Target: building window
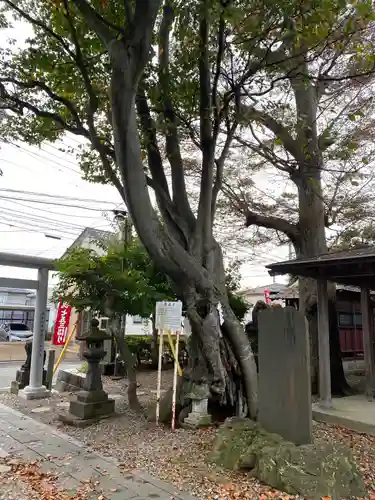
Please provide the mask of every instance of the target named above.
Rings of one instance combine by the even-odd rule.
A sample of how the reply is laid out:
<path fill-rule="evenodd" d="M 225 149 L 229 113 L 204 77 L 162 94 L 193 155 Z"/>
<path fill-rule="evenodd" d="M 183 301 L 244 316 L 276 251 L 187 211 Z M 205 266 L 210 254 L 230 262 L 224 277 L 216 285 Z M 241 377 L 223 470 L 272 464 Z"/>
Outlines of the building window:
<path fill-rule="evenodd" d="M 133 319 L 133 324 L 142 324 L 143 322 L 143 318 L 141 316 L 137 315 L 135 316 L 133 316 L 132 321 Z"/>
<path fill-rule="evenodd" d="M 344 312 L 339 312 L 338 316 L 339 324 L 340 327 L 362 327 L 362 314 L 360 313 Z"/>
<path fill-rule="evenodd" d="M 99 328 L 103 330 L 106 330 L 108 327 L 109 319 L 105 318 L 100 318 L 99 321 Z"/>
<path fill-rule="evenodd" d="M 8 293 L 6 292 L 0 292 L 0 304 L 5 304 L 7 303 Z"/>

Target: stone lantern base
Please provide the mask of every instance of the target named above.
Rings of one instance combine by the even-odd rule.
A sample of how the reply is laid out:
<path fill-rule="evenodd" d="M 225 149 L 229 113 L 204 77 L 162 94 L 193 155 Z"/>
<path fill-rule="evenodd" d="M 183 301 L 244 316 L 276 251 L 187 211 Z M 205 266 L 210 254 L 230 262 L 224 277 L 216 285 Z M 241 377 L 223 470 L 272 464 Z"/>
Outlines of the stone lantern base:
<path fill-rule="evenodd" d="M 212 420 L 211 416 L 207 410 L 207 406 L 208 400 L 204 399 L 202 400 L 192 400 L 192 410 L 189 414 L 184 420 L 183 427 L 194 429 L 211 426 Z"/>
<path fill-rule="evenodd" d="M 82 353 L 88 364 L 88 368 L 82 390 L 77 393 L 77 399 L 71 400 L 68 414 L 60 414 L 59 418 L 64 422 L 72 425 L 79 426 L 89 425 L 103 418 L 111 417 L 115 411 L 115 400 L 109 399 L 107 394 L 103 389 L 99 364 L 104 357 L 106 353 L 103 347 L 103 341 L 110 337 L 104 332 L 100 331 L 98 327 L 99 323 L 97 319 L 91 320 L 91 328 L 78 339 L 86 342 L 86 350 Z"/>
<path fill-rule="evenodd" d="M 84 391 L 84 390 L 77 393 L 77 400 L 70 401 L 70 406 L 69 413 L 77 418 L 86 420 L 109 417 L 115 412 L 115 400 L 109 399 L 107 394 L 103 391 Z"/>

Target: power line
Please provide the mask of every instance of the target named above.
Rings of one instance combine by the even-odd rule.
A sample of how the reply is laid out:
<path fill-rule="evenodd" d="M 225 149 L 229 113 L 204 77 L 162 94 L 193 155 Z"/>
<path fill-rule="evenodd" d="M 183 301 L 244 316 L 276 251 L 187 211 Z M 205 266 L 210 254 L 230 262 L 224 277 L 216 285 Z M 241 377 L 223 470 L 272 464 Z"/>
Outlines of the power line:
<path fill-rule="evenodd" d="M 61 139 L 60 141 L 64 150 L 62 150 L 57 146 L 55 144 L 43 142 L 44 146 L 47 146 L 65 155 L 69 155 L 72 156 L 76 154 L 77 154 L 77 152 L 73 153 L 72 151 L 67 151 L 64 149 L 69 148 L 73 150 L 74 148 L 73 146 L 65 144 Z"/>
<path fill-rule="evenodd" d="M 62 234 L 66 234 L 73 235 L 77 237 L 79 232 L 75 234 L 74 229 L 64 228 L 58 228 L 48 225 L 48 223 L 44 224 L 39 221 L 32 221 L 32 227 L 35 228 L 40 229 L 44 231 L 52 231 L 57 232 Z M 30 225 L 27 221 L 24 222 L 17 219 L 16 220 L 7 214 L 2 214 L 1 219 L 0 218 L 1 223 L 5 225 L 29 229 Z M 19 225 L 22 224 L 22 226 Z"/>
<path fill-rule="evenodd" d="M 58 159 L 62 161 L 63 162 L 67 162 L 77 167 L 77 162 L 71 161 L 73 160 L 63 158 L 63 157 L 52 152 L 46 150 L 41 147 L 37 149 L 37 151 L 31 150 L 33 149 L 28 149 L 23 146 L 20 145 L 13 142 L 8 142 L 7 144 L 22 150 L 26 152 L 57 164 L 65 168 L 73 170 L 73 168 L 68 166 L 63 163 L 61 164 L 42 156 L 38 151 L 45 153 Z M 76 169 L 76 173 L 80 173 L 80 171 Z"/>
<path fill-rule="evenodd" d="M 41 155 L 33 151 L 31 151 L 22 146 L 16 144 L 12 142 L 9 142 L 8 144 L 29 154 L 35 157 L 39 160 L 41 160 L 47 163 L 53 163 L 57 165 L 58 167 L 67 169 L 77 174 L 81 175 L 81 171 L 79 170 L 74 169 L 55 160 L 44 157 Z"/>
<path fill-rule="evenodd" d="M 99 200 L 73 197 L 61 195 L 45 193 L 30 191 L 18 190 L 7 188 L 0 188 L 0 191 L 7 192 L 15 193 L 19 193 L 29 195 L 46 197 L 75 201 L 80 201 L 90 203 L 100 203 L 109 204 L 113 205 L 113 202 L 109 202 L 104 200 Z"/>
<path fill-rule="evenodd" d="M 32 232 L 45 235 L 52 232 L 51 230 L 45 231 L 28 228 L 12 223 L 4 223 L 0 222 L 0 225 L 5 225 L 20 228 L 20 231 L 16 231 L 19 232 L 23 232 L 28 233 Z M 77 236 L 73 237 L 63 235 L 62 237 L 61 235 L 61 239 L 74 240 L 76 237 Z"/>
<path fill-rule="evenodd" d="M 64 161 L 62 162 L 67 162 L 75 166 L 76 167 L 78 166 L 76 162 L 69 159 L 66 159 L 61 156 L 54 153 L 46 150 L 41 148 L 40 146 L 40 151 L 50 155 L 58 159 Z M 73 154 L 68 152 L 63 152 L 58 149 L 59 148 L 53 148 L 56 150 L 65 155 L 68 154 Z M 81 173 L 78 169 L 77 173 L 78 173 L 82 174 Z"/>
<path fill-rule="evenodd" d="M 44 201 L 40 200 L 36 200 L 28 198 L 19 198 L 1 195 L 0 199 L 7 200 L 13 200 L 18 201 L 18 200 L 48 205 L 57 206 L 61 206 L 73 208 L 78 208 L 84 210 L 94 211 L 99 212 L 107 212 L 111 211 L 111 209 L 97 208 L 89 207 L 85 207 L 81 205 L 68 204 L 52 202 Z"/>
<path fill-rule="evenodd" d="M 32 220 L 38 222 L 43 222 L 45 221 L 64 226 L 71 228 L 74 228 L 83 230 L 87 226 L 79 225 L 46 217 L 45 216 L 41 216 L 30 214 L 26 214 L 21 211 L 10 209 L 5 208 L 0 206 L 0 213 L 5 212 L 5 215 L 9 214 L 10 215 L 14 215 L 17 217 L 19 214 L 23 218 L 28 220 Z"/>
<path fill-rule="evenodd" d="M 2 158 L 0 158 L 0 161 L 3 162 L 7 163 L 16 167 L 19 167 L 26 170 L 33 172 L 33 173 L 38 171 L 38 169 L 34 169 L 29 166 L 31 165 L 23 165 L 19 163 L 14 162 L 10 160 Z M 79 188 L 80 187 L 75 181 L 74 183 L 69 181 L 70 180 L 66 180 L 65 183 L 72 186 Z M 58 169 L 59 173 L 60 173 L 65 176 L 66 176 L 66 172 L 60 169 Z M 55 169 L 51 170 L 53 171 L 47 172 L 54 176 L 55 174 Z"/>
<path fill-rule="evenodd" d="M 84 217 L 80 214 L 72 214 L 57 212 L 52 211 L 49 209 L 44 209 L 36 207 L 31 206 L 26 204 L 14 201 L 7 201 L 6 203 L 14 204 L 28 208 L 39 212 L 46 213 L 46 212 L 51 215 L 57 215 L 70 217 L 81 218 L 90 219 L 94 219 L 98 220 L 99 216 L 93 216 L 85 215 Z"/>

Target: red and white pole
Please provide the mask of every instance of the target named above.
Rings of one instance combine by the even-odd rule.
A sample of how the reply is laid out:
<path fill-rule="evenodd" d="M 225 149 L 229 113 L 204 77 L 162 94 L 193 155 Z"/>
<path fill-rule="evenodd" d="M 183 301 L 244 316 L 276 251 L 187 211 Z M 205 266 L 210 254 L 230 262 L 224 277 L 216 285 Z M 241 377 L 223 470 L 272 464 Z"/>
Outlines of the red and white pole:
<path fill-rule="evenodd" d="M 157 384 L 157 392 L 156 413 L 156 422 L 157 426 L 159 423 L 160 409 L 160 405 L 161 383 L 162 362 L 163 346 L 163 331 L 159 329 L 159 354 L 158 363 Z"/>
<path fill-rule="evenodd" d="M 180 334 L 178 330 L 176 333 L 176 344 L 175 349 L 174 368 L 173 385 L 172 402 L 172 417 L 171 428 L 173 432 L 175 430 L 176 422 L 176 405 L 177 383 L 178 362 L 179 344 L 179 338 Z"/>

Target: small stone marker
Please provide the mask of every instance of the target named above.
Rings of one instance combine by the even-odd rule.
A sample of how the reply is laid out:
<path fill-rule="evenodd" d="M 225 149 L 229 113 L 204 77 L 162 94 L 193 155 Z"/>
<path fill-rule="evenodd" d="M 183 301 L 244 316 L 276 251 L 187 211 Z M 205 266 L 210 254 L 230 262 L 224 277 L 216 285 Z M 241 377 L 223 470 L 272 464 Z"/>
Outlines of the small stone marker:
<path fill-rule="evenodd" d="M 208 412 L 208 404 L 209 390 L 208 385 L 204 384 L 194 384 L 191 390 L 191 393 L 187 397 L 191 398 L 192 404 L 192 410 L 184 420 L 183 426 L 189 428 L 195 429 L 209 426 L 211 423 L 211 416 Z"/>
<path fill-rule="evenodd" d="M 45 413 L 53 411 L 53 409 L 51 407 L 47 406 L 41 406 L 43 407 L 38 407 L 31 410 L 31 413 Z"/>
<path fill-rule="evenodd" d="M 281 435 L 283 438 L 296 444 L 307 444 L 312 442 L 312 414 L 310 368 L 309 342 L 307 321 L 303 315 L 293 307 L 266 309 L 259 314 L 259 408 L 259 422 L 266 431 Z"/>
<path fill-rule="evenodd" d="M 46 379 L 46 386 L 49 391 L 52 389 L 53 376 L 53 372 L 55 360 L 55 352 L 57 352 L 53 349 L 50 349 L 48 352 L 47 370 Z"/>
<path fill-rule="evenodd" d="M 16 381 L 12 381 L 10 387 L 10 393 L 13 394 L 18 395 L 19 391 L 19 383 Z"/>

